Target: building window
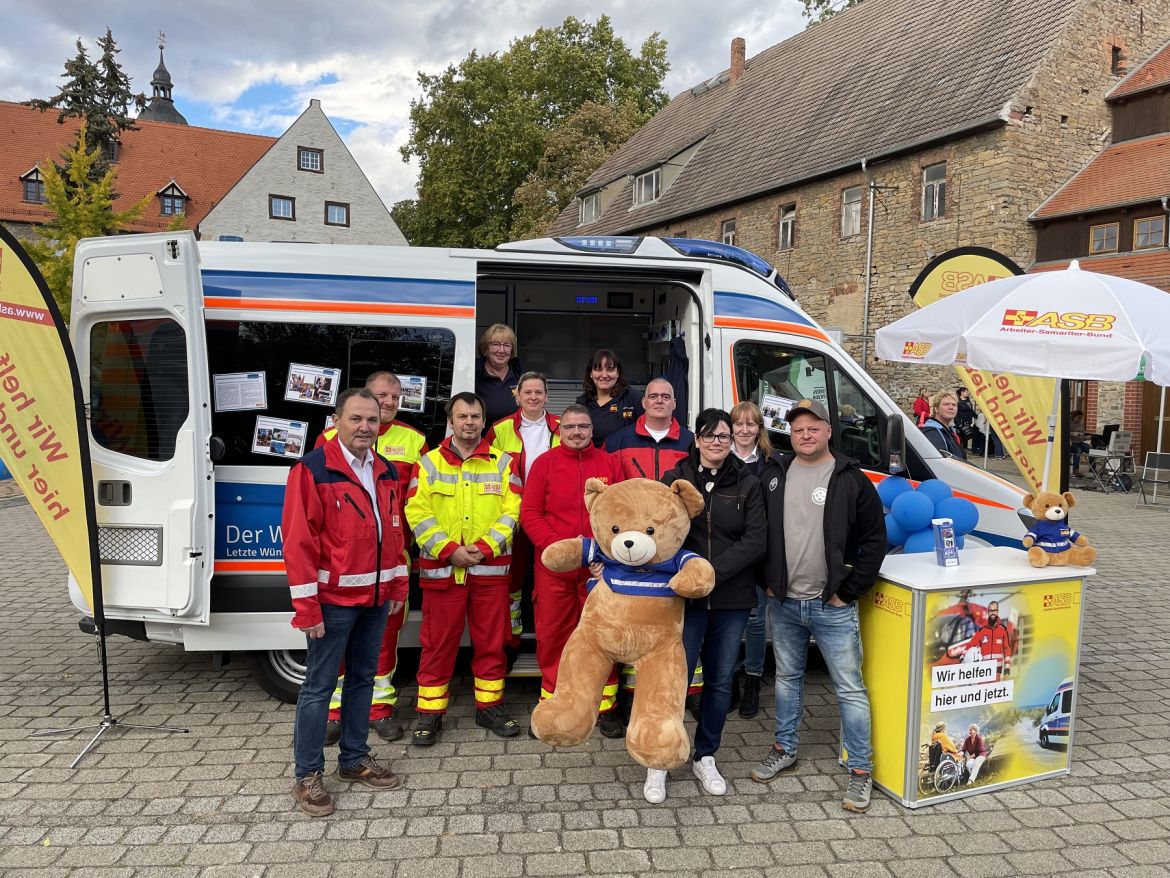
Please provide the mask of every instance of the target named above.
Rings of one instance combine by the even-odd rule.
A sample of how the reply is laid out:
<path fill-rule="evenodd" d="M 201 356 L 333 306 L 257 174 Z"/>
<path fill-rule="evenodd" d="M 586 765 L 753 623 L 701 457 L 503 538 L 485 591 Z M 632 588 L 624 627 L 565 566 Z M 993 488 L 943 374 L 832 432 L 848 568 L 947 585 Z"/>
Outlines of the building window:
<path fill-rule="evenodd" d="M 795 239 L 796 204 L 782 205 L 779 210 L 778 242 L 777 250 L 785 250 L 793 248 Z"/>
<path fill-rule="evenodd" d="M 33 168 L 30 172 L 21 177 L 24 202 L 42 204 L 46 202 L 45 188 L 42 176 L 37 168 Z"/>
<path fill-rule="evenodd" d="M 730 219 L 722 221 L 720 229 L 720 236 L 722 243 L 734 246 L 736 243 L 736 219 Z"/>
<path fill-rule="evenodd" d="M 1118 251 L 1118 240 L 1119 224 L 1115 222 L 1092 226 L 1090 230 L 1090 253 L 1094 254 Z"/>
<path fill-rule="evenodd" d="M 295 221 L 295 199 L 291 197 L 275 195 L 269 194 L 269 212 L 270 218 L 284 220 Z"/>
<path fill-rule="evenodd" d="M 186 197 L 179 195 L 163 195 L 161 198 L 161 215 L 166 216 L 175 216 L 185 213 L 185 209 Z"/>
<path fill-rule="evenodd" d="M 298 170 L 307 171 L 317 173 L 323 173 L 323 150 L 304 147 L 298 147 Z"/>
<path fill-rule="evenodd" d="M 1157 248 L 1163 246 L 1165 238 L 1165 216 L 1156 216 L 1134 220 L 1134 239 L 1133 250 Z"/>
<path fill-rule="evenodd" d="M 860 234 L 861 228 L 861 206 L 862 186 L 854 186 L 842 190 L 841 237 L 846 238 Z"/>
<path fill-rule="evenodd" d="M 350 205 L 347 203 L 333 202 L 327 201 L 325 204 L 325 225 L 342 226 L 348 227 L 350 224 Z"/>
<path fill-rule="evenodd" d="M 595 192 L 580 198 L 579 225 L 583 225 L 594 222 L 600 215 L 599 192 Z"/>
<path fill-rule="evenodd" d="M 688 238 L 688 234 L 687 230 L 683 229 L 684 230 L 678 230 L 672 233 L 671 232 L 671 237 L 677 238 L 684 239 Z"/>
<path fill-rule="evenodd" d="M 655 201 L 659 197 L 661 190 L 661 168 L 655 168 L 654 170 L 638 175 L 634 181 L 633 202 L 635 206 Z"/>
<path fill-rule="evenodd" d="M 945 217 L 946 181 L 946 163 L 943 162 L 923 168 L 922 218 L 924 221 Z"/>
<path fill-rule="evenodd" d="M 1110 45 L 1110 63 L 1112 75 L 1123 75 L 1126 71 L 1125 57 L 1121 47 L 1117 45 Z"/>

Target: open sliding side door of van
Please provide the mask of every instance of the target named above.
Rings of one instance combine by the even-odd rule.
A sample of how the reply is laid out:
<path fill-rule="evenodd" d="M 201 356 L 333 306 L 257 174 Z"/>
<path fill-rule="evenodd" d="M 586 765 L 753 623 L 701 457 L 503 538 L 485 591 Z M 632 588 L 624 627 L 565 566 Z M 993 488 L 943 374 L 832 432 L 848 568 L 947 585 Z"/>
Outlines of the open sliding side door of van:
<path fill-rule="evenodd" d="M 192 232 L 87 239 L 78 245 L 74 273 L 74 299 L 70 331 L 79 366 L 89 428 L 105 606 L 110 619 L 207 624 L 213 552 L 213 482 L 208 443 L 211 435 L 209 384 L 198 251 Z"/>

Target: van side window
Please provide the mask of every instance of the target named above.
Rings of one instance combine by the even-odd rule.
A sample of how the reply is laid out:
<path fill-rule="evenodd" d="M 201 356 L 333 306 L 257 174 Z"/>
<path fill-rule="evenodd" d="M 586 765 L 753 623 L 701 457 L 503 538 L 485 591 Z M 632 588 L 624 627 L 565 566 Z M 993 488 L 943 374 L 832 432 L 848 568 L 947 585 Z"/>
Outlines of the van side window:
<path fill-rule="evenodd" d="M 881 420 L 878 409 L 871 399 L 860 390 L 849 375 L 834 368 L 833 374 L 839 424 L 839 448 L 842 453 L 858 460 L 862 467 L 874 469 L 884 469 L 881 454 Z"/>
<path fill-rule="evenodd" d="M 174 458 L 176 438 L 189 413 L 189 399 L 186 337 L 182 327 L 171 319 L 142 319 L 104 322 L 93 325 L 90 335 L 90 391 L 91 433 L 101 446 L 115 452 L 151 461 L 164 461 Z"/>
<path fill-rule="evenodd" d="M 821 355 L 784 346 L 753 341 L 735 343 L 734 348 L 735 378 L 739 399 L 754 401 L 760 408 L 774 447 L 781 452 L 791 452 L 791 443 L 785 415 L 795 402 L 805 398 L 816 400 L 828 405 L 828 395 L 825 358 Z"/>
<path fill-rule="evenodd" d="M 1061 713 L 1070 714 L 1072 710 L 1072 697 L 1073 693 L 1071 689 L 1068 689 L 1061 694 Z"/>
<path fill-rule="evenodd" d="M 211 320 L 206 323 L 210 375 L 238 372 L 265 372 L 267 408 L 262 411 L 212 411 L 212 432 L 224 441 L 227 450 L 220 465 L 291 466 L 296 458 L 252 453 L 252 439 L 258 414 L 307 424 L 305 452 L 312 450 L 333 407 L 284 398 L 290 362 L 341 369 L 341 388 L 363 386 L 367 376 L 382 369 L 427 380 L 421 412 L 405 400 L 397 418 L 423 432 L 434 448 L 446 433 L 442 408 L 451 394 L 455 347 L 455 333 L 445 328 Z"/>

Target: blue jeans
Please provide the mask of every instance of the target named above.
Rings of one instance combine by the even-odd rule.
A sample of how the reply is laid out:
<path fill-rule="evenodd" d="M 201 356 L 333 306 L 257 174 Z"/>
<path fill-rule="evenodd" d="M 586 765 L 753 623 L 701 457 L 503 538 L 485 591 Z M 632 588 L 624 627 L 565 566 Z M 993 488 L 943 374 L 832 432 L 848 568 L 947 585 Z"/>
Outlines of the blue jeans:
<path fill-rule="evenodd" d="M 798 729 L 802 717 L 804 682 L 810 634 L 814 637 L 831 676 L 841 715 L 843 744 L 847 752 L 847 767 L 872 773 L 871 713 L 867 690 L 862 675 L 862 653 L 857 602 L 839 608 L 822 602 L 820 598 L 808 600 L 779 600 L 771 596 L 768 611 L 776 669 L 776 743 L 791 755 L 796 756 L 799 740 Z"/>
<path fill-rule="evenodd" d="M 736 671 L 742 669 L 749 675 L 759 677 L 763 675 L 766 646 L 767 644 L 767 595 L 763 588 L 757 587 L 757 605 L 749 612 L 744 639 L 744 659 L 737 664 Z"/>
<path fill-rule="evenodd" d="M 343 657 L 346 669 L 342 693 L 339 765 L 344 768 L 356 767 L 369 752 L 367 743 L 369 714 L 379 651 L 388 615 L 388 600 L 377 607 L 346 607 L 323 603 L 320 607 L 325 627 L 324 637 L 307 640 L 306 676 L 299 693 L 294 720 L 293 746 L 296 778 L 300 779 L 312 773 L 324 770 L 324 744 L 330 699 L 336 686 Z"/>
<path fill-rule="evenodd" d="M 750 610 L 746 609 L 713 610 L 688 604 L 684 619 L 683 642 L 687 663 L 687 680 L 691 679 L 701 656 L 704 673 L 700 715 L 694 742 L 694 756 L 696 760 L 717 753 L 731 700 L 731 682 L 739 654 L 739 648 Z"/>

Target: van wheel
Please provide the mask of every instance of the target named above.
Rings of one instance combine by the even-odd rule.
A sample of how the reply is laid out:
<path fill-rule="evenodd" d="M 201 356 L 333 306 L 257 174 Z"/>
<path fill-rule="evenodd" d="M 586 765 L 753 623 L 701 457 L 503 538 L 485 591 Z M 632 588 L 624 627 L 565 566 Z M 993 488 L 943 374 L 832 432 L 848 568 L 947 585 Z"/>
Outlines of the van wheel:
<path fill-rule="evenodd" d="M 1049 740 L 1048 736 L 1045 732 L 1041 732 L 1039 742 L 1042 749 L 1048 749 L 1049 745 Z"/>
<path fill-rule="evenodd" d="M 306 654 L 305 650 L 271 650 L 271 651 L 248 652 L 248 662 L 254 678 L 265 692 L 285 703 L 296 704 L 300 686 L 304 679 Z"/>

